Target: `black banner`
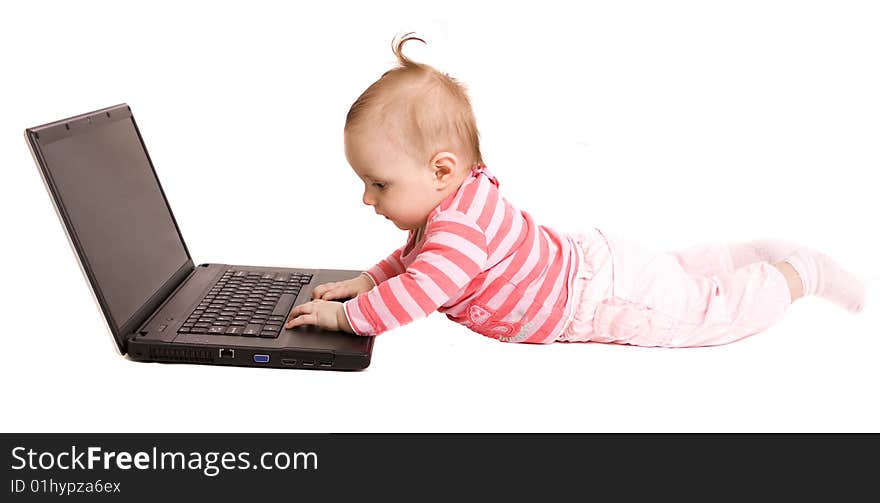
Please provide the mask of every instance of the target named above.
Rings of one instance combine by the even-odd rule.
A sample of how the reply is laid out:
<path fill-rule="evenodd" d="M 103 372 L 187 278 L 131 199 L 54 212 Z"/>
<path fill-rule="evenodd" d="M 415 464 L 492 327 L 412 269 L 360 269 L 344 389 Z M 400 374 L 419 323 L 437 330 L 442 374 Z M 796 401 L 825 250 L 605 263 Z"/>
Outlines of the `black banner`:
<path fill-rule="evenodd" d="M 224 501 L 240 498 L 274 497 L 287 499 L 316 498 L 320 501 L 353 498 L 400 497 L 410 500 L 461 497 L 474 494 L 561 497 L 576 489 L 586 495 L 599 489 L 614 491 L 617 497 L 639 497 L 647 486 L 655 495 L 680 495 L 708 485 L 727 494 L 754 495 L 751 488 L 762 486 L 762 500 L 777 491 L 777 496 L 789 498 L 792 490 L 808 488 L 813 497 L 828 489 L 836 500 L 848 494 L 866 496 L 856 488 L 872 483 L 877 472 L 878 437 L 873 435 L 675 434 L 107 434 L 4 434 L 0 435 L 6 458 L 5 501 L 66 501 L 68 497 L 125 501 L 216 497 Z M 843 475 L 847 484 L 831 485 L 834 475 Z"/>

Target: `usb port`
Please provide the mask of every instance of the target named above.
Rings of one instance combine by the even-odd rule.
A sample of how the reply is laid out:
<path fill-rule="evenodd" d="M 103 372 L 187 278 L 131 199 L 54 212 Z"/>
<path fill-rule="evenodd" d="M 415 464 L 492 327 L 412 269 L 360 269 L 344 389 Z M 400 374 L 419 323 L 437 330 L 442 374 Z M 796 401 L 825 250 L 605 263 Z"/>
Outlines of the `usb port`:
<path fill-rule="evenodd" d="M 312 360 L 303 360 L 302 363 L 302 365 L 307 367 L 311 367 L 315 365 L 315 362 Z"/>
<path fill-rule="evenodd" d="M 253 357 L 254 362 L 259 363 L 268 363 L 270 358 L 269 355 L 261 354 L 255 354 Z"/>
<path fill-rule="evenodd" d="M 222 359 L 233 359 L 235 355 L 234 350 L 235 349 L 225 348 L 221 348 L 219 351 L 219 357 Z"/>

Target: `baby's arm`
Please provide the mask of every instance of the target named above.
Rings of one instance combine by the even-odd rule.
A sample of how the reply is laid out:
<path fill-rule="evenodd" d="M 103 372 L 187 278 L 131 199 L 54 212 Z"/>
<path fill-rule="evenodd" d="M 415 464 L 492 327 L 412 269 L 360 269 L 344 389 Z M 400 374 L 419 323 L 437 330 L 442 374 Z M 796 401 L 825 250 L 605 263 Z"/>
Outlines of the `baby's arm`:
<path fill-rule="evenodd" d="M 369 278 L 375 286 L 404 272 L 405 269 L 400 258 L 409 241 L 396 250 L 390 255 L 364 272 Z"/>
<path fill-rule="evenodd" d="M 389 256 L 355 278 L 339 282 L 324 283 L 315 287 L 312 292 L 312 301 L 294 307 L 289 314 L 284 328 L 292 328 L 296 326 L 309 324 L 316 325 L 329 330 L 341 330 L 351 333 L 355 333 L 348 321 L 342 302 L 332 302 L 333 299 L 356 298 L 359 294 L 370 291 L 379 283 L 402 273 L 404 268 L 400 258 L 403 251 L 413 236 L 412 231 L 407 242 Z"/>
<path fill-rule="evenodd" d="M 403 272 L 404 268 L 401 262 L 400 257 L 407 244 L 405 244 L 393 252 L 386 258 L 362 273 L 358 277 L 343 281 L 326 283 L 316 286 L 312 292 L 312 299 L 330 300 L 353 298 L 360 294 L 368 291 L 380 283 Z"/>
<path fill-rule="evenodd" d="M 445 303 L 477 276 L 484 268 L 487 260 L 486 241 L 485 235 L 471 218 L 463 213 L 450 211 L 440 216 L 429 226 L 421 252 L 406 270 L 378 283 L 372 290 L 344 304 L 346 317 L 355 333 L 362 335 L 376 335 L 417 319 L 425 317 Z M 398 253 L 396 261 L 400 263 Z"/>

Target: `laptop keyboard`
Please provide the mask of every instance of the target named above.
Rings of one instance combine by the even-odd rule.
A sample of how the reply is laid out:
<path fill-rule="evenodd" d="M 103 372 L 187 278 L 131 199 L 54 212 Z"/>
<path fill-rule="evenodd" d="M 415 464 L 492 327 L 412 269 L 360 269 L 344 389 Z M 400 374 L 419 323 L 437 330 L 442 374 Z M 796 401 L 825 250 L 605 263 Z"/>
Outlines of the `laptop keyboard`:
<path fill-rule="evenodd" d="M 302 287 L 311 281 L 312 275 L 299 273 L 281 273 L 227 270 L 222 277 L 201 302 L 178 331 L 180 333 L 277 338 L 293 304 Z"/>

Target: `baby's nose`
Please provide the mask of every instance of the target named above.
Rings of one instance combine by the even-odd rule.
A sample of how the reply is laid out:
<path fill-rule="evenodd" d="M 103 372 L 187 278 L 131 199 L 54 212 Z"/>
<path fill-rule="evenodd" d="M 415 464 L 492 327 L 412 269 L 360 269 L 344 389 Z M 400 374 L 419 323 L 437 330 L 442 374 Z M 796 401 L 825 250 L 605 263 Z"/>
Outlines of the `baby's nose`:
<path fill-rule="evenodd" d="M 373 206 L 375 202 L 374 199 L 369 196 L 367 192 L 365 192 L 363 196 L 362 200 L 364 204 L 369 206 Z"/>

